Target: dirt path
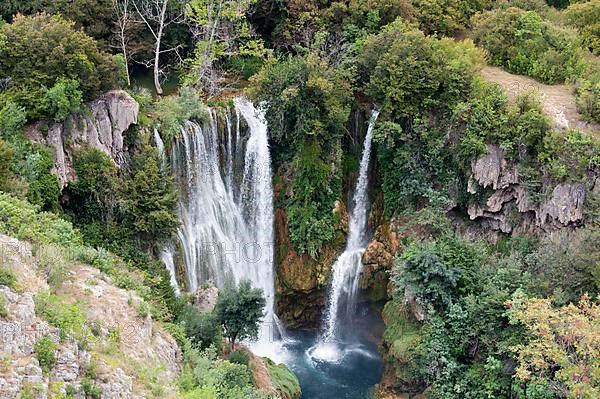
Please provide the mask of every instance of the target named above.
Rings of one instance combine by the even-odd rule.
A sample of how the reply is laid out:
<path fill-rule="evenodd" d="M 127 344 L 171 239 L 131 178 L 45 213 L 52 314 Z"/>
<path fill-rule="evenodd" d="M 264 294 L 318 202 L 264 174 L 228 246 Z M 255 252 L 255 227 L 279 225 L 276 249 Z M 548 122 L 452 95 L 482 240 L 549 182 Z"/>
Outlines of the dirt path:
<path fill-rule="evenodd" d="M 566 85 L 548 85 L 538 82 L 531 78 L 519 75 L 515 75 L 496 67 L 487 66 L 482 71 L 483 78 L 487 81 L 499 84 L 505 91 L 511 101 L 515 99 L 520 94 L 530 90 L 537 91 L 541 97 L 544 111 L 554 120 L 556 127 L 564 130 L 569 129 L 574 129 L 593 134 L 596 138 L 600 138 L 600 125 L 587 123 L 579 113 L 577 109 L 575 98 L 571 88 Z"/>

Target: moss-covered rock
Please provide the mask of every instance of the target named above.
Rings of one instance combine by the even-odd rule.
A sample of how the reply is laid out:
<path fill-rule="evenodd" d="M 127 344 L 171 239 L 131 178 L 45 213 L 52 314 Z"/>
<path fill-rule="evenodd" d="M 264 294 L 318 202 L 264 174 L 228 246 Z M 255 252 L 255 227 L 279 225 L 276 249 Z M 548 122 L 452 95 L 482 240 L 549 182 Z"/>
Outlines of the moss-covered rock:
<path fill-rule="evenodd" d="M 381 344 L 382 354 L 385 365 L 384 376 L 380 387 L 382 391 L 405 392 L 416 393 L 422 390 L 422 382 L 418 379 L 417 366 L 415 361 L 417 355 L 416 351 L 421 339 L 420 326 L 403 303 L 399 300 L 393 299 L 386 304 L 382 313 L 386 328 Z"/>
<path fill-rule="evenodd" d="M 271 377 L 272 384 L 277 392 L 279 398 L 284 399 L 296 399 L 301 397 L 301 389 L 299 381 L 295 374 L 284 364 L 276 364 L 268 358 L 264 358 L 267 367 Z"/>

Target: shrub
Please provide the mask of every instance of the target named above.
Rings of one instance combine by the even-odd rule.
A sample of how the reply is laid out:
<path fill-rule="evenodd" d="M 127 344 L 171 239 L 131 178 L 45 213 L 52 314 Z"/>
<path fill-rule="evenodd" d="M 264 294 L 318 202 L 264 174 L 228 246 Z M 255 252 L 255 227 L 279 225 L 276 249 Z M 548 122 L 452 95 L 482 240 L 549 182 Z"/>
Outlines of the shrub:
<path fill-rule="evenodd" d="M 368 39 L 358 60 L 360 77 L 365 86 L 366 91 L 384 113 L 393 113 L 397 118 L 415 117 L 430 111 L 440 111 L 451 109 L 459 101 L 469 95 L 472 80 L 482 60 L 482 56 L 471 41 L 455 42 L 454 40 L 429 37 L 400 21 L 396 21 L 388 26 L 379 34 Z"/>
<path fill-rule="evenodd" d="M 437 34 L 449 36 L 455 32 L 468 26 L 469 18 L 477 11 L 481 11 L 484 6 L 488 5 L 489 1 L 485 0 L 468 1 L 466 0 L 413 0 L 412 2 L 416 11 L 416 17 L 420 24 L 420 28 L 427 34 Z"/>
<path fill-rule="evenodd" d="M 14 139 L 19 134 L 21 129 L 25 124 L 27 120 L 25 107 L 20 106 L 11 101 L 6 101 L 3 105 L 0 100 L 0 137 L 9 140 Z"/>
<path fill-rule="evenodd" d="M 541 150 L 538 155 L 538 159 L 543 163 L 550 176 L 556 181 L 586 181 L 589 175 L 600 168 L 600 143 L 592 137 L 577 131 L 570 131 L 565 134 L 564 132 L 552 132 L 544 137 L 543 145 Z"/>
<path fill-rule="evenodd" d="M 551 238 L 542 239 L 538 248 L 524 258 L 525 267 L 532 275 L 532 286 L 531 290 L 534 295 L 542 297 L 551 297 L 554 303 L 561 305 L 576 301 L 586 293 L 597 292 L 600 287 L 600 272 L 598 268 L 600 260 L 600 251 L 597 244 L 600 234 L 597 228 L 592 227 L 578 230 L 570 234 L 564 231 L 558 232 Z"/>
<path fill-rule="evenodd" d="M 81 238 L 78 233 L 74 230 L 71 224 L 54 214 L 45 212 L 39 212 L 36 207 L 24 201 L 15 198 L 5 193 L 0 192 L 0 223 L 0 232 L 21 239 L 30 240 L 37 243 L 43 243 L 47 244 L 51 243 L 66 246 L 81 244 Z"/>
<path fill-rule="evenodd" d="M 201 349 L 205 349 L 213 345 L 217 348 L 221 346 L 222 337 L 220 324 L 216 316 L 211 313 L 201 312 L 192 306 L 187 305 L 180 316 L 180 322 L 182 322 L 185 329 L 186 335 L 191 341 Z"/>
<path fill-rule="evenodd" d="M 35 348 L 36 356 L 39 362 L 40 366 L 45 373 L 49 373 L 52 368 L 56 362 L 56 356 L 57 344 L 48 336 L 43 336 L 36 342 Z"/>
<path fill-rule="evenodd" d="M 42 270 L 46 277 L 50 286 L 54 289 L 59 288 L 63 283 L 67 277 L 69 266 L 66 261 L 63 254 L 64 250 L 63 249 L 53 245 L 45 245 L 39 250 L 38 261 L 38 267 Z"/>
<path fill-rule="evenodd" d="M 282 397 L 291 398 L 297 397 L 301 393 L 301 389 L 297 376 L 284 364 L 276 364 L 268 358 L 263 358 L 266 364 L 270 374 L 273 385 L 277 391 Z"/>
<path fill-rule="evenodd" d="M 250 359 L 250 358 L 247 352 L 243 350 L 235 350 L 230 353 L 228 357 L 228 360 L 233 363 L 248 366 Z"/>
<path fill-rule="evenodd" d="M 529 381 L 546 385 L 554 395 L 561 396 L 567 393 L 567 397 L 595 398 L 600 395 L 598 384 L 600 377 L 597 366 L 597 349 L 598 339 L 597 332 L 600 327 L 600 305 L 584 295 L 578 304 L 570 304 L 559 308 L 553 307 L 549 299 L 528 298 L 518 291 L 507 305 L 512 323 L 524 325 L 532 337 L 527 344 L 518 343 L 511 348 L 517 355 L 518 366 L 516 370 L 516 378 L 524 382 Z"/>
<path fill-rule="evenodd" d="M 178 96 L 172 96 L 162 97 L 155 103 L 156 116 L 162 136 L 166 144 L 170 145 L 173 139 L 179 137 L 181 127 L 186 120 L 195 120 L 199 122 L 204 122 L 209 120 L 208 111 L 197 91 L 188 87 L 182 87 Z"/>
<path fill-rule="evenodd" d="M 600 0 L 593 0 L 591 1 L 581 1 L 570 5 L 565 11 L 565 19 L 568 24 L 578 29 L 583 38 L 584 45 L 588 47 L 593 54 L 600 55 Z"/>
<path fill-rule="evenodd" d="M 0 294 L 0 317 L 5 318 L 8 316 L 7 301 L 4 295 L 5 294 Z"/>
<path fill-rule="evenodd" d="M 0 191 L 9 191 L 12 182 L 14 178 L 11 168 L 12 160 L 13 162 L 14 152 L 12 146 L 5 141 L 0 138 Z"/>
<path fill-rule="evenodd" d="M 581 76 L 585 70 L 585 61 L 576 34 L 573 30 L 561 27 L 544 20 L 535 11 L 526 11 L 516 8 L 509 8 L 504 10 L 495 10 L 487 12 L 475 17 L 474 22 L 474 35 L 477 44 L 487 50 L 492 64 L 505 67 L 512 72 L 530 76 L 541 81 L 549 83 L 560 83 Z"/>
<path fill-rule="evenodd" d="M 77 180 L 70 183 L 67 189 L 69 193 L 69 202 L 65 207 L 67 211 L 72 213 L 73 218 L 79 226 L 95 222 L 108 223 L 113 220 L 113 213 L 117 205 L 117 194 L 122 183 L 118 176 L 118 169 L 111 158 L 103 152 L 95 148 L 82 148 L 74 152 L 73 159 L 73 166 L 77 175 Z"/>
<path fill-rule="evenodd" d="M 399 298 L 405 295 L 414 295 L 421 304 L 426 306 L 430 305 L 438 309 L 443 309 L 451 304 L 456 293 L 460 272 L 458 269 L 449 267 L 435 252 L 435 248 L 425 247 L 420 248 L 416 247 L 408 248 L 402 256 L 394 275 L 394 284 L 403 294 L 398 293 Z"/>
<path fill-rule="evenodd" d="M 79 82 L 71 79 L 60 79 L 45 93 L 44 102 L 45 111 L 47 115 L 52 115 L 55 122 L 60 122 L 66 119 L 71 114 L 79 110 L 82 102 L 82 93 L 79 89 Z"/>
<path fill-rule="evenodd" d="M 26 178 L 29 184 L 27 194 L 27 198 L 31 204 L 38 205 L 42 210 L 49 211 L 57 211 L 59 208 L 58 200 L 60 193 L 60 188 L 58 178 L 51 171 L 54 165 L 54 158 L 51 152 L 48 148 L 39 146 L 34 151 L 27 155 L 22 166 L 22 173 Z"/>
<path fill-rule="evenodd" d="M 80 345 L 84 348 L 88 346 L 88 341 L 94 338 L 87 327 L 87 320 L 80 304 L 66 304 L 63 299 L 47 291 L 38 293 L 34 298 L 36 314 L 45 320 L 50 324 L 60 329 L 60 336 L 63 341 L 68 335 L 77 340 Z"/>
<path fill-rule="evenodd" d="M 600 61 L 595 59 L 590 62 L 588 72 L 584 78 L 578 79 L 576 82 L 577 104 L 579 111 L 587 120 L 592 121 L 600 122 Z"/>

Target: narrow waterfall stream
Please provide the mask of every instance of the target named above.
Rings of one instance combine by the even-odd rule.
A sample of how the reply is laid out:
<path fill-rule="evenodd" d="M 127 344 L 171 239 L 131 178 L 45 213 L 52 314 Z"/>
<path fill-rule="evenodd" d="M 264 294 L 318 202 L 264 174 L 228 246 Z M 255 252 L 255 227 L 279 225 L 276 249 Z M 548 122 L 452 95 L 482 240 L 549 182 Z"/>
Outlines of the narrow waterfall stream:
<path fill-rule="evenodd" d="M 332 268 L 332 279 L 324 332 L 320 342 L 314 347 L 309 350 L 311 358 L 322 361 L 333 362 L 339 361 L 345 355 L 343 342 L 338 339 L 337 328 L 342 317 L 352 318 L 356 310 L 356 298 L 362 265 L 362 256 L 367 244 L 367 213 L 369 205 L 368 192 L 368 172 L 371 154 L 372 135 L 379 112 L 374 110 L 371 116 L 364 143 L 358 179 L 354 193 L 351 212 L 349 218 L 349 232 L 345 250 L 336 261 Z"/>
<path fill-rule="evenodd" d="M 194 293 L 203 283 L 210 282 L 219 287 L 249 279 L 253 286 L 263 290 L 266 300 L 266 309 L 257 342 L 251 344 L 254 353 L 277 359 L 280 355 L 277 339 L 285 334 L 274 311 L 273 216 L 273 201 L 271 163 L 267 134 L 267 127 L 262 115 L 251 103 L 243 99 L 236 99 L 234 103 L 236 114 L 236 132 L 233 138 L 231 115 L 227 112 L 225 118 L 225 139 L 220 141 L 218 121 L 214 111 L 210 111 L 210 121 L 202 127 L 196 122 L 187 121 L 181 129 L 180 137 L 173 143 L 170 156 L 171 166 L 181 191 L 178 209 L 181 225 L 177 233 L 178 247 L 182 253 L 187 289 Z M 175 280 L 175 245 L 162 250 L 161 258 Z M 244 119 L 249 131 L 241 131 L 240 118 Z M 159 136 L 156 140 L 159 148 L 163 146 Z"/>

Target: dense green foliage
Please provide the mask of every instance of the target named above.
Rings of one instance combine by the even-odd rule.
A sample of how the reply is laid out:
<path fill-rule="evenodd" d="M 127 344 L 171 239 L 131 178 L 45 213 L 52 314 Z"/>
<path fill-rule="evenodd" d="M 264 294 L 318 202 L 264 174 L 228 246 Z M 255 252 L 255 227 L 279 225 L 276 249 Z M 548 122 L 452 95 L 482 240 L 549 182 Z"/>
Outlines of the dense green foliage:
<path fill-rule="evenodd" d="M 298 270 L 325 282 L 328 264 L 321 259 L 342 246 L 347 227 L 344 202 L 352 188 L 368 111 L 381 110 L 375 129 L 370 194 L 377 199 L 369 222 L 378 241 L 382 237 L 377 225 L 385 216 L 405 242 L 390 275 L 394 295 L 383 311 L 387 326 L 382 342 L 388 365 L 385 383 L 399 393 L 424 393 L 430 399 L 495 398 L 551 399 L 597 397 L 598 376 L 594 356 L 599 274 L 597 181 L 600 168 L 600 145 L 595 135 L 572 130 L 556 130 L 535 92 L 509 99 L 499 86 L 487 84 L 477 75 L 484 62 L 548 83 L 572 86 L 580 112 L 588 121 L 600 121 L 599 1 L 552 0 L 318 0 L 169 0 L 164 12 L 168 19 L 158 34 L 160 16 L 111 0 L 8 0 L 0 8 L 0 76 L 0 231 L 46 248 L 38 264 L 47 277 L 51 290 L 36 295 L 36 312 L 84 349 L 92 339 L 80 303 L 65 302 L 58 294 L 71 262 L 89 263 L 108 275 L 118 287 L 136 290 L 144 300 L 138 307 L 139 316 L 163 319 L 183 350 L 184 362 L 179 388 L 184 398 L 261 398 L 252 381 L 253 360 L 235 342 L 256 336 L 266 299 L 247 282 L 221 290 L 215 311 L 200 313 L 186 296 L 175 298 L 168 273 L 156 256 L 165 243 L 172 239 L 179 224 L 175 209 L 177 195 L 171 171 L 149 142 L 154 128 L 160 130 L 168 151 L 187 120 L 208 123 L 207 104 L 231 105 L 229 90 L 242 88 L 265 111 L 275 172 L 276 206 L 284 229 L 277 239 L 289 240 L 304 266 L 317 263 L 322 270 Z M 103 151 L 79 145 L 69 150 L 77 178 L 61 189 L 53 173 L 54 155 L 47 147 L 32 144 L 25 134 L 27 122 L 78 123 L 71 115 L 89 111 L 81 105 L 108 90 L 134 82 L 155 62 L 159 81 L 175 70 L 182 83 L 174 95 L 152 98 L 149 92 L 133 87 L 130 94 L 141 104 L 138 125 L 126 131 L 122 169 Z M 473 179 L 472 162 L 496 147 L 518 175 L 519 186 L 533 205 L 544 205 L 559 183 L 582 183 L 583 229 L 537 236 L 498 235 L 496 242 L 468 241 L 458 233 L 478 231 L 479 223 L 467 221 L 465 210 L 486 204 L 495 188 L 478 186 Z M 276 389 L 290 397 L 299 390 L 297 379 L 285 367 L 266 362 Z M 39 363 L 47 372 L 55 360 L 53 342 L 44 336 L 35 347 Z M 536 231 L 539 215 L 513 210 L 505 223 Z M 0 283 L 18 290 L 19 283 L 12 270 L 0 266 Z M 90 398 L 101 394 L 89 377 L 83 388 Z M 233 351 L 224 360 L 222 337 L 228 338 Z M 7 317 L 5 306 L 0 301 L 0 316 Z M 150 8 L 159 11 L 162 0 Z M 55 254 L 69 252 L 66 260 Z"/>
<path fill-rule="evenodd" d="M 5 24 L 0 31 L 0 75 L 10 77 L 5 90 L 0 93 L 0 105 L 4 105 L 10 100 L 25 108 L 29 118 L 44 118 L 62 119 L 66 116 L 66 112 L 78 107 L 82 99 L 89 100 L 110 89 L 115 86 L 116 67 L 110 55 L 99 50 L 95 41 L 84 33 L 74 29 L 73 24 L 59 17 L 46 14 L 41 14 L 31 17 L 17 16 L 11 24 Z"/>
<path fill-rule="evenodd" d="M 577 2 L 568 7 L 565 13 L 565 17 L 568 24 L 577 28 L 582 36 L 584 45 L 585 44 L 595 56 L 600 54 L 600 1 L 596 0 L 591 1 Z"/>
<path fill-rule="evenodd" d="M 581 292 L 598 292 L 598 280 L 588 273 L 596 267 L 600 253 L 578 243 L 569 249 L 569 259 L 545 255 L 549 245 L 563 248 L 571 239 L 563 237 L 541 246 L 519 246 L 517 240 L 513 241 L 508 252 L 498 252 L 498 248 L 484 247 L 463 241 L 454 237 L 440 236 L 433 242 L 413 245 L 404 253 L 396 266 L 393 281 L 397 290 L 394 296 L 395 307 L 386 307 L 389 317 L 400 318 L 390 323 L 384 342 L 389 345 L 392 364 L 397 368 L 399 388 L 409 390 L 429 385 L 428 397 L 435 398 L 525 397 L 530 398 L 548 398 L 561 397 L 562 384 L 572 379 L 566 378 L 556 385 L 555 377 L 534 379 L 524 378 L 514 379 L 504 371 L 515 360 L 515 350 L 519 350 L 522 361 L 528 356 L 543 356 L 536 347 L 527 346 L 528 339 L 537 339 L 538 335 L 527 333 L 525 319 L 516 320 L 506 312 L 507 303 L 517 294 L 551 295 L 564 304 L 566 291 L 576 299 Z M 402 309 L 401 299 L 414 297 L 427 318 L 421 322 L 414 320 L 409 312 Z M 565 261 L 571 269 L 587 271 L 563 283 Z M 597 230 L 583 230 L 578 233 L 578 242 L 594 241 Z M 539 256 L 547 262 L 542 269 L 532 265 Z M 516 348 L 527 348 L 529 355 Z M 589 368 L 581 373 L 591 376 Z M 571 288 L 584 284 L 584 289 Z M 545 267 L 558 273 L 546 272 Z"/>
<path fill-rule="evenodd" d="M 215 314 L 207 312 L 201 312 L 192 306 L 186 306 L 180 317 L 180 321 L 184 326 L 186 335 L 193 343 L 201 349 L 206 349 L 213 345 L 219 348 L 222 340 L 222 335 L 221 326 Z"/>
<path fill-rule="evenodd" d="M 315 257 L 325 242 L 331 241 L 334 237 L 335 221 L 334 204 L 341 194 L 341 172 L 342 158 L 340 140 L 350 113 L 351 90 L 348 72 L 328 65 L 325 60 L 313 54 L 303 57 L 290 57 L 278 62 L 271 60 L 252 80 L 252 96 L 258 101 L 267 101 L 266 115 L 274 148 L 276 166 L 287 164 L 292 173 L 291 190 L 293 194 L 286 199 L 290 223 L 290 235 L 294 247 L 301 252 L 306 252 Z"/>
<path fill-rule="evenodd" d="M 231 345 L 231 349 L 234 350 L 236 341 L 249 338 L 256 339 L 259 331 L 259 322 L 263 316 L 263 312 L 265 305 L 265 300 L 262 290 L 257 288 L 252 288 L 249 281 L 241 281 L 238 287 L 227 287 L 220 290 L 217 302 L 214 311 L 217 318 L 223 327 L 225 336 L 229 339 Z"/>
<path fill-rule="evenodd" d="M 581 51 L 575 33 L 545 20 L 534 11 L 527 11 L 517 8 L 509 8 L 505 10 L 496 10 L 485 13 L 476 18 L 474 32 L 477 44 L 486 49 L 490 55 L 491 64 L 503 66 L 516 73 L 531 76 L 544 82 L 553 83 L 565 82 L 568 78 L 581 75 L 584 69 L 584 61 L 579 52 Z"/>

